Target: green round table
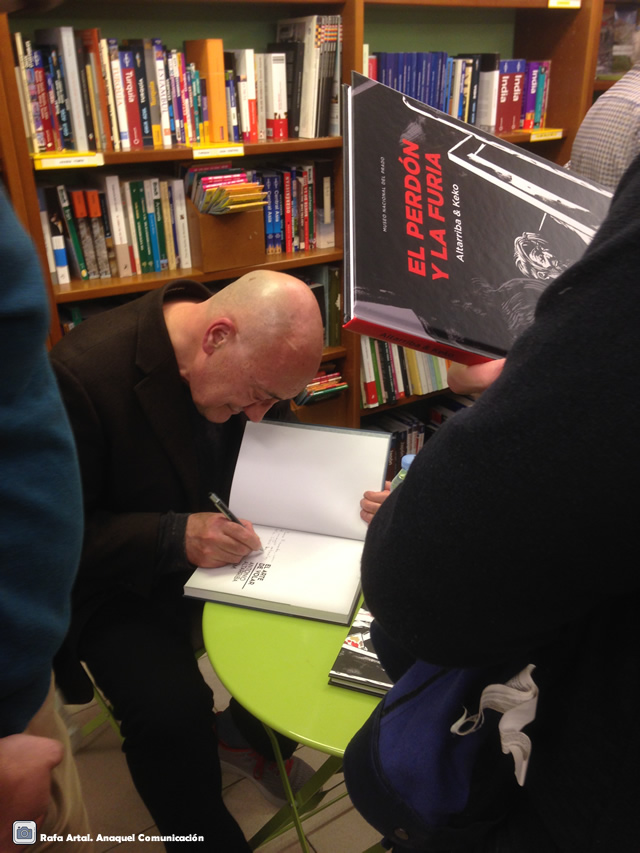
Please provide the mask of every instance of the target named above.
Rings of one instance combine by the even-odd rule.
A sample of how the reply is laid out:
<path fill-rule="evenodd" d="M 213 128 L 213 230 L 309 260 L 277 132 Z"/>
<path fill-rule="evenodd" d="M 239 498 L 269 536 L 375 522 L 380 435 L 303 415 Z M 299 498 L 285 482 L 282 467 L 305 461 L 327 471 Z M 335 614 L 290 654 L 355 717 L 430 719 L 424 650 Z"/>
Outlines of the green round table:
<path fill-rule="evenodd" d="M 269 734 L 273 730 L 331 756 L 297 795 L 287 791 L 289 802 L 250 842 L 254 849 L 288 828 L 296 826 L 303 850 L 309 849 L 300 824 L 300 815 L 307 817 L 315 813 L 323 794 L 319 788 L 341 768 L 341 760 L 348 742 L 373 711 L 380 698 L 327 683 L 328 675 L 343 641 L 348 633 L 348 627 L 284 615 L 207 602 L 203 614 L 203 635 L 208 656 L 217 675 L 236 700 L 263 722 Z M 276 755 L 282 768 L 278 750 Z"/>

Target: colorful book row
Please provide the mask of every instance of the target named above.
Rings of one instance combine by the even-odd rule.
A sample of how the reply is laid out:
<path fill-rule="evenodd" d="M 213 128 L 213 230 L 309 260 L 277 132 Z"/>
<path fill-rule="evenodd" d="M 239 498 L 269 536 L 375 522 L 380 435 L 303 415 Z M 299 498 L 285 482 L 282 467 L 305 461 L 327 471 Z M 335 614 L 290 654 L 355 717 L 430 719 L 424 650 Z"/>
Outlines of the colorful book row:
<path fill-rule="evenodd" d="M 519 130 L 533 130 L 545 127 L 549 90 L 551 60 L 527 61 L 523 59 L 502 59 L 498 53 L 470 53 L 466 55 L 449 56 L 446 52 L 381 52 L 367 56 L 368 76 L 409 96 L 489 132 L 504 134 Z"/>
<path fill-rule="evenodd" d="M 361 399 L 363 408 L 372 408 L 382 404 L 398 402 L 411 396 L 428 394 L 446 388 L 446 375 L 447 365 L 444 359 L 407 348 L 361 335 L 360 339 L 361 351 Z"/>
<path fill-rule="evenodd" d="M 52 281 L 63 288 L 70 284 L 71 277 L 87 280 L 115 277 L 123 278 L 136 274 L 188 269 L 192 266 L 183 179 L 165 179 L 154 177 L 136 180 L 120 180 L 117 175 L 103 176 L 100 187 L 79 188 L 60 184 L 38 187 L 42 227 Z"/>
<path fill-rule="evenodd" d="M 208 38 L 184 41 L 184 50 L 169 49 L 157 38 L 119 40 L 102 36 L 98 28 L 77 29 L 67 26 L 36 30 L 32 39 L 14 33 L 15 67 L 26 134 L 33 154 L 73 150 L 83 152 L 129 151 L 147 147 L 166 148 L 179 144 L 194 146 L 237 142 L 246 143 L 300 136 L 339 135 L 339 104 L 341 23 L 339 16 L 310 16 L 278 22 L 276 39 L 263 54 L 249 47 L 225 52 L 222 39 Z"/>

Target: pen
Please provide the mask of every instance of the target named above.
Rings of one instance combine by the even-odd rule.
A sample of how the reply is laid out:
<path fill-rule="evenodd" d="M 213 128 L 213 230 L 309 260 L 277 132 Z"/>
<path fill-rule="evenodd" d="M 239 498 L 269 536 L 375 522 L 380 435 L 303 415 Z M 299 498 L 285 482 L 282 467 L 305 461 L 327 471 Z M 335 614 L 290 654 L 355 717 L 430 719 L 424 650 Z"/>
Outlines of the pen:
<path fill-rule="evenodd" d="M 240 525 L 242 523 L 229 508 L 223 500 L 213 492 L 209 492 L 208 496 L 220 512 L 229 520 Z"/>
<path fill-rule="evenodd" d="M 214 504 L 219 511 L 221 513 L 229 520 L 242 526 L 242 522 L 238 518 L 229 508 L 223 500 L 217 495 L 211 491 L 208 496 L 209 498 Z"/>

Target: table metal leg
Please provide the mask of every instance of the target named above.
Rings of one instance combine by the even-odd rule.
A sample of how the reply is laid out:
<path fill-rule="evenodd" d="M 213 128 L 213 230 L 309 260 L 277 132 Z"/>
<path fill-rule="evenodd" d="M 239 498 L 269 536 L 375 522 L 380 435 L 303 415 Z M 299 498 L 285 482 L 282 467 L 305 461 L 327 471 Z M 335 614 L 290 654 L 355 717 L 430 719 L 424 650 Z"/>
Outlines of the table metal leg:
<path fill-rule="evenodd" d="M 287 802 L 249 841 L 250 846 L 254 850 L 289 829 L 295 828 L 298 836 L 303 853 L 311 853 L 302 826 L 303 821 L 316 814 L 338 800 L 346 796 L 346 791 L 332 798 L 327 803 L 322 803 L 327 793 L 320 789 L 330 778 L 341 770 L 343 760 L 334 756 L 330 756 L 303 787 L 294 795 L 290 785 L 282 755 L 277 741 L 270 728 L 264 725 L 271 742 L 282 781 Z"/>

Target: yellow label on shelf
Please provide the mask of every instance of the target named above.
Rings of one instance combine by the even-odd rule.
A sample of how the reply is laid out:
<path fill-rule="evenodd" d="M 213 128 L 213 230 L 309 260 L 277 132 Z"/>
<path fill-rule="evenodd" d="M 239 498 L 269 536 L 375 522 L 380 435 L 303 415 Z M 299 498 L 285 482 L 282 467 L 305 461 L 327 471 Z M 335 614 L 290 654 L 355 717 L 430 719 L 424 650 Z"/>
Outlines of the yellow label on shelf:
<path fill-rule="evenodd" d="M 548 8 L 560 8 L 577 9 L 581 8 L 581 0 L 548 0 Z"/>
<path fill-rule="evenodd" d="M 89 167 L 96 167 L 104 165 L 104 158 L 102 153 L 94 152 L 72 152 L 68 153 L 63 153 L 41 154 L 33 155 L 34 167 L 37 170 Z"/>
<path fill-rule="evenodd" d="M 562 138 L 564 134 L 564 130 L 561 128 L 541 128 L 543 129 L 533 130 L 530 134 L 530 141 L 532 142 L 549 140 Z"/>
<path fill-rule="evenodd" d="M 244 152 L 244 145 L 235 143 L 221 143 L 213 145 L 193 146 L 192 151 L 193 159 L 206 159 L 219 157 L 238 156 L 243 156 Z"/>

